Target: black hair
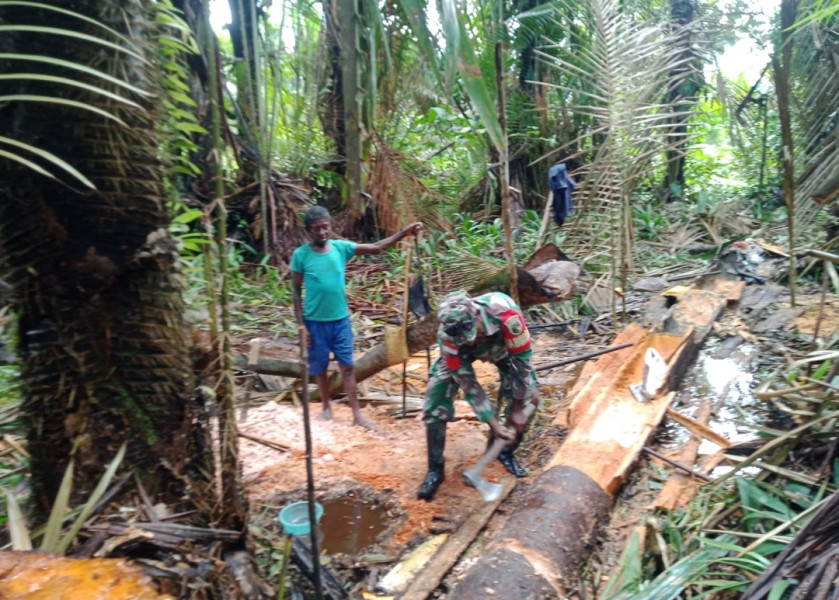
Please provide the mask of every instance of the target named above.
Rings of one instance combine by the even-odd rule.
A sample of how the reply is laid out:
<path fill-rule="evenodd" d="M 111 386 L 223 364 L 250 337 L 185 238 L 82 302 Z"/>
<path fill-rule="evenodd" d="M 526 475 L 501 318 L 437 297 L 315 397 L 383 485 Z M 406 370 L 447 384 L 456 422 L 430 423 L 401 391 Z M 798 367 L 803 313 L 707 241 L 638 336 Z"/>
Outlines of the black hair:
<path fill-rule="evenodd" d="M 307 230 L 310 230 L 315 221 L 323 219 L 331 220 L 331 217 L 327 209 L 319 205 L 315 205 L 308 208 L 304 214 L 304 223 Z"/>

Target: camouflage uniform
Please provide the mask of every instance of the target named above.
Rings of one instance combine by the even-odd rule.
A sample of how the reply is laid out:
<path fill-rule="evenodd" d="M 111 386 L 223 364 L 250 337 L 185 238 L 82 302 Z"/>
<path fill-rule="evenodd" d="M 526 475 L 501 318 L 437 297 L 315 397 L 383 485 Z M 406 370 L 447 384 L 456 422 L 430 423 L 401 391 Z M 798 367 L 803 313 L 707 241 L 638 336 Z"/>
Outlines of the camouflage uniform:
<path fill-rule="evenodd" d="M 494 363 L 499 370 L 501 381 L 501 394 L 506 403 L 504 414 L 508 415 L 512 409 L 521 410 L 527 403 L 538 404 L 537 379 L 532 366 L 531 340 L 521 310 L 507 294 L 492 292 L 471 299 L 463 292 L 448 295 L 441 303 L 438 313 L 447 315 L 446 304 L 462 304 L 466 299 L 473 314 L 452 316 L 453 322 L 459 320 L 476 323 L 472 330 L 458 331 L 455 326 L 455 335 L 446 334 L 446 322 L 441 323 L 438 339 L 441 355 L 432 367 L 424 400 L 424 421 L 428 423 L 449 422 L 454 420 L 454 402 L 458 389 L 463 389 L 465 398 L 470 404 L 481 422 L 486 422 L 496 414 L 496 407 L 477 380 L 472 364 L 476 359 Z M 477 335 L 477 318 L 483 325 L 481 334 Z"/>

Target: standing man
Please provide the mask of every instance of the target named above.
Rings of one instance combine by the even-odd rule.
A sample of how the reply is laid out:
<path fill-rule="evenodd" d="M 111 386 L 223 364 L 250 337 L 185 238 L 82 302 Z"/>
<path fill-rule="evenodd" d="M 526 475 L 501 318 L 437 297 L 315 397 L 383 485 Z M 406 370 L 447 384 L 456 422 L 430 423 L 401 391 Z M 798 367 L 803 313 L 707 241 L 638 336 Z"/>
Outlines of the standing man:
<path fill-rule="evenodd" d="M 440 322 L 438 333 L 440 356 L 433 366 L 424 398 L 423 419 L 426 425 L 428 461 L 428 472 L 418 492 L 418 498 L 430 502 L 444 479 L 444 457 L 446 423 L 454 420 L 454 400 L 460 388 L 480 420 L 490 426 L 490 445 L 495 436 L 510 441 L 497 458 L 516 477 L 524 477 L 529 472 L 518 464 L 513 453 L 521 443 L 529 423 L 523 411 L 528 403 L 538 407 L 537 378 L 532 366 L 531 338 L 520 309 L 509 295 L 494 291 L 471 299 L 465 292 L 453 292 L 442 299 L 437 312 Z M 497 366 L 501 380 L 501 394 L 506 400 L 505 425 L 501 425 L 496 417 L 497 409 L 477 380 L 472 364 L 476 359 L 491 362 Z"/>
<path fill-rule="evenodd" d="M 295 314 L 301 335 L 308 333 L 308 365 L 310 374 L 315 375 L 323 406 L 322 417 L 329 421 L 332 417 L 327 369 L 331 352 L 339 364 L 343 379 L 345 392 L 354 416 L 353 423 L 374 431 L 376 427 L 361 415 L 353 366 L 353 337 L 345 291 L 345 264 L 355 255 L 378 254 L 391 247 L 408 235 L 414 235 L 423 229 L 422 223 L 414 223 L 397 233 L 374 244 L 358 244 L 348 241 L 330 239 L 331 216 L 323 206 L 312 206 L 304 214 L 304 224 L 313 241 L 297 248 L 293 254 L 291 263 Z M 303 286 L 306 290 L 304 303 L 301 291 Z"/>

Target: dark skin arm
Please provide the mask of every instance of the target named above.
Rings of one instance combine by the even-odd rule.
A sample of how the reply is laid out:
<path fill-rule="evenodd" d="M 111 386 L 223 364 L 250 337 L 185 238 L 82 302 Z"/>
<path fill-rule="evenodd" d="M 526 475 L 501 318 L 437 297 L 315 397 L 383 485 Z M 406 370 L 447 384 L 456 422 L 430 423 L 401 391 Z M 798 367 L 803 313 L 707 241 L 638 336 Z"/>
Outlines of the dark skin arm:
<path fill-rule="evenodd" d="M 355 255 L 372 255 L 379 254 L 393 246 L 404 238 L 409 235 L 415 235 L 424 229 L 422 223 L 416 222 L 411 224 L 399 232 L 389 237 L 372 244 L 356 244 Z"/>

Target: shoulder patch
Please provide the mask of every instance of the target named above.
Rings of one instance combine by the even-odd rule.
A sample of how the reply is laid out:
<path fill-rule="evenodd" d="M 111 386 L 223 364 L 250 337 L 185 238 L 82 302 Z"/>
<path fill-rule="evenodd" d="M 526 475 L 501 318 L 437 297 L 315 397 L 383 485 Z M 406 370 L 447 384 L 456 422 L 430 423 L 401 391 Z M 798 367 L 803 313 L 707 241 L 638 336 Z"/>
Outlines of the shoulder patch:
<path fill-rule="evenodd" d="M 517 311 L 511 309 L 502 316 L 502 328 L 506 346 L 509 352 L 515 353 L 522 352 L 530 348 L 531 344 L 531 339 L 522 315 Z"/>
<path fill-rule="evenodd" d="M 508 331 L 514 336 L 520 335 L 524 329 L 522 321 L 520 316 L 516 314 L 510 317 L 505 321 L 505 325 Z"/>

